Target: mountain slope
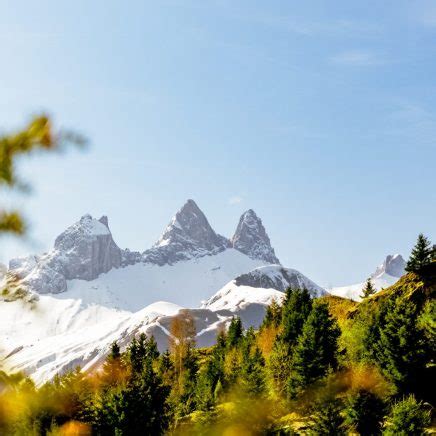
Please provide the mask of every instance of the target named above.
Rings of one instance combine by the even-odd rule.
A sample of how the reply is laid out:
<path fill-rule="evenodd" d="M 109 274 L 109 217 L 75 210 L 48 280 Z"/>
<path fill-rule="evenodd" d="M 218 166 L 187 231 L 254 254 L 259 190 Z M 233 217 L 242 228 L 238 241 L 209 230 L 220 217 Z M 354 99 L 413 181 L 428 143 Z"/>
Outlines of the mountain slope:
<path fill-rule="evenodd" d="M 202 307 L 213 310 L 224 310 L 237 311 L 248 304 L 257 303 L 268 305 L 274 300 L 281 301 L 284 295 L 284 292 L 288 287 L 308 289 L 313 296 L 320 296 L 325 294 L 325 290 L 296 270 L 285 268 L 279 265 L 271 265 L 257 268 L 247 273 L 240 275 L 220 289 L 215 295 L 203 303 Z"/>
<path fill-rule="evenodd" d="M 397 282 L 400 277 L 404 274 L 405 262 L 401 255 L 396 254 L 394 255 L 388 255 L 382 264 L 378 266 L 374 273 L 370 277 L 372 283 L 375 289 L 379 291 L 392 285 Z M 363 288 L 365 287 L 366 281 L 356 284 L 332 288 L 327 291 L 333 295 L 351 299 L 355 301 L 360 301 Z"/>
<path fill-rule="evenodd" d="M 83 299 L 79 294 L 72 295 L 72 291 L 54 295 L 38 295 L 29 303 L 22 300 L 0 302 L 0 329 L 3 333 L 0 343 L 0 351 L 5 358 L 3 362 L 10 371 L 24 371 L 40 383 L 52 377 L 57 373 L 72 369 L 78 365 L 86 370 L 98 367 L 102 363 L 111 343 L 115 340 L 123 347 L 136 335 L 142 332 L 154 336 L 161 351 L 167 349 L 170 329 L 174 317 L 184 308 L 180 305 L 160 301 L 135 312 L 120 310 L 85 300 L 92 290 L 82 290 Z M 213 344 L 219 330 L 226 326 L 234 315 L 240 316 L 245 327 L 258 327 L 262 321 L 266 308 L 273 300 L 280 301 L 284 298 L 283 289 L 292 284 L 308 288 L 314 296 L 325 293 L 320 287 L 297 271 L 274 265 L 255 269 L 249 273 L 242 274 L 231 281 L 198 309 L 189 309 L 190 314 L 194 317 L 197 333 L 196 341 L 198 346 L 209 346 Z M 180 262 L 181 268 L 185 264 L 190 262 Z M 234 250 L 240 257 L 242 254 Z"/>
<path fill-rule="evenodd" d="M 206 299 L 214 292 L 236 276 L 264 264 L 264 262 L 250 258 L 233 249 L 228 249 L 213 256 L 203 256 L 197 259 L 176 262 L 175 264 L 161 266 L 154 264 L 141 262 L 121 268 L 114 269 L 92 281 L 80 280 L 73 280 L 68 282 L 68 291 L 58 295 L 59 298 L 79 298 L 89 303 L 94 303 L 125 310 L 136 311 L 147 305 L 159 300 L 165 300 L 188 307 L 197 307 L 202 300 Z"/>
<path fill-rule="evenodd" d="M 217 234 L 193 200 L 188 200 L 173 218 L 156 244 L 150 249 L 142 253 L 120 249 L 113 240 L 106 216 L 97 220 L 86 214 L 57 238 L 53 249 L 47 254 L 11 260 L 8 271 L 3 279 L 4 289 L 15 288 L 20 292 L 5 292 L 0 298 L 0 353 L 10 371 L 24 371 L 39 382 L 79 365 L 86 370 L 100 366 L 114 339 L 122 346 L 140 332 L 154 336 L 161 351 L 167 349 L 172 320 L 186 306 L 196 321 L 198 347 L 214 344 L 217 332 L 228 324 L 234 315 L 240 316 L 245 327 L 258 326 L 262 321 L 267 306 L 273 299 L 281 300 L 287 287 L 306 287 L 315 295 L 323 294 L 324 290 L 297 271 L 280 266 L 261 221 L 251 209 L 244 213 L 231 240 Z"/>
<path fill-rule="evenodd" d="M 112 237 L 106 216 L 97 220 L 87 214 L 57 237 L 53 248 L 50 252 L 40 256 L 32 256 L 10 260 L 8 277 L 19 278 L 19 286 L 39 294 L 62 294 L 59 298 L 80 298 L 86 301 L 126 310 L 136 311 L 149 304 L 162 299 L 193 307 L 236 276 L 277 259 L 261 221 L 251 210 L 242 215 L 232 242 L 214 231 L 203 213 L 193 200 L 188 200 L 172 219 L 155 245 L 142 253 L 119 249 Z"/>
<path fill-rule="evenodd" d="M 169 303 L 159 302 L 148 306 L 134 314 L 97 305 L 87 305 L 80 301 L 71 299 L 61 300 L 55 297 L 45 295 L 30 304 L 22 301 L 4 302 L 0 303 L 0 328 L 2 335 L 0 342 L 0 350 L 4 357 L 2 364 L 10 372 L 23 371 L 33 377 L 35 381 L 40 382 L 50 379 L 57 373 L 61 373 L 79 366 L 86 370 L 99 365 L 104 359 L 112 342 L 116 340 L 122 345 L 130 340 L 133 335 L 150 327 L 161 317 L 176 314 L 182 307 Z"/>

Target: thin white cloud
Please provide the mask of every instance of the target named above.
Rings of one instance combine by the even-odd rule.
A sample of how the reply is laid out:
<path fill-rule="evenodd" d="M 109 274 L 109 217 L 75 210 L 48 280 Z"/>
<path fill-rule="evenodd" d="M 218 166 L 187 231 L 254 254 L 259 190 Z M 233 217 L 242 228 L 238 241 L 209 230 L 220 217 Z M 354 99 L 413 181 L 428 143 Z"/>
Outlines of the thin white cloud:
<path fill-rule="evenodd" d="M 229 199 L 228 201 L 229 205 L 233 205 L 240 204 L 243 200 L 243 198 L 239 196 L 234 196 L 230 198 Z"/>
<path fill-rule="evenodd" d="M 369 51 L 357 50 L 343 52 L 331 57 L 330 59 L 333 63 L 346 66 L 370 66 L 381 65 L 386 62 L 380 58 L 375 54 Z"/>

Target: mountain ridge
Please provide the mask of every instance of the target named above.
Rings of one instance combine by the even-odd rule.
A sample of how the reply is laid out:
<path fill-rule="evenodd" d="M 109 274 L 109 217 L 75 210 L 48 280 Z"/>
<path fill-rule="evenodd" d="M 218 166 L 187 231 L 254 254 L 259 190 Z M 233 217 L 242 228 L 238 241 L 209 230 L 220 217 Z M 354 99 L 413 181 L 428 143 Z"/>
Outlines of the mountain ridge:
<path fill-rule="evenodd" d="M 406 262 L 400 254 L 395 254 L 393 255 L 387 255 L 384 260 L 369 277 L 373 286 L 378 291 L 393 285 L 404 275 L 405 271 Z M 360 283 L 343 286 L 335 287 L 328 289 L 328 292 L 333 295 L 354 300 L 355 301 L 360 301 L 363 289 L 366 284 L 366 280 Z"/>
<path fill-rule="evenodd" d="M 279 263 L 261 220 L 257 216 L 252 209 L 242 214 L 233 237 L 229 239 L 215 232 L 204 214 L 193 199 L 189 199 L 173 217 L 156 243 L 150 248 L 141 253 L 127 249 L 121 250 L 113 239 L 107 216 L 96 219 L 88 214 L 83 215 L 78 221 L 70 226 L 56 238 L 52 250 L 42 255 L 30 255 L 26 257 L 11 259 L 9 263 L 9 272 L 19 279 L 21 284 L 42 294 L 47 293 L 55 294 L 65 292 L 68 287 L 68 281 L 75 280 L 91 281 L 114 269 L 123 268 L 140 263 L 162 266 L 192 259 L 199 259 L 205 256 L 213 256 L 232 248 L 257 261 L 268 263 Z"/>

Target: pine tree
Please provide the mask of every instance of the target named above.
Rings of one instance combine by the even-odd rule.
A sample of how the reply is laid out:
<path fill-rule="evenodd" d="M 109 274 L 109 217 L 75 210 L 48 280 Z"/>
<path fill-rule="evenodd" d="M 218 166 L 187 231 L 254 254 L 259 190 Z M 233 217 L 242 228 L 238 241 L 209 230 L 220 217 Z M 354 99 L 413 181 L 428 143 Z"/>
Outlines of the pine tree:
<path fill-rule="evenodd" d="M 200 372 L 197 383 L 196 388 L 196 407 L 198 410 L 207 411 L 211 410 L 215 404 L 214 385 L 212 380 L 207 369 Z"/>
<path fill-rule="evenodd" d="M 93 424 L 97 434 L 120 434 L 124 435 L 147 434 L 162 434 L 168 425 L 167 400 L 169 389 L 163 385 L 160 378 L 153 369 L 151 359 L 147 359 L 140 373 L 134 373 L 126 384 L 118 385 L 102 390 L 98 400 L 95 404 L 94 420 Z M 133 347 L 137 347 L 137 342 Z"/>
<path fill-rule="evenodd" d="M 255 349 L 247 356 L 243 360 L 241 371 L 241 380 L 244 390 L 248 395 L 257 397 L 265 393 L 266 389 L 265 372 L 265 361 L 259 348 L 255 346 Z"/>
<path fill-rule="evenodd" d="M 233 347 L 237 345 L 242 338 L 243 336 L 243 331 L 242 322 L 240 318 L 238 317 L 233 317 L 229 326 L 227 334 L 227 346 L 229 347 Z"/>
<path fill-rule="evenodd" d="M 179 382 L 180 386 L 178 414 L 181 416 L 188 414 L 195 410 L 196 404 L 196 395 L 198 375 L 199 366 L 197 357 L 194 351 L 191 347 L 188 347 L 182 361 L 182 372 L 179 376 Z"/>
<path fill-rule="evenodd" d="M 425 434 L 425 428 L 431 424 L 431 417 L 430 412 L 425 410 L 422 403 L 417 401 L 411 394 L 410 396 L 394 404 L 391 411 L 390 415 L 388 416 L 385 430 L 383 431 L 383 435 L 390 436 L 420 436 Z"/>
<path fill-rule="evenodd" d="M 244 358 L 249 356 L 250 352 L 256 341 L 256 337 L 255 332 L 253 327 L 250 327 L 245 333 L 241 342 L 241 346 L 240 347 Z"/>
<path fill-rule="evenodd" d="M 406 265 L 405 270 L 408 272 L 420 272 L 421 268 L 428 264 L 432 261 L 433 253 L 433 248 L 429 240 L 422 234 L 423 233 L 419 234 L 417 242 Z"/>
<path fill-rule="evenodd" d="M 362 436 L 375 436 L 381 434 L 381 426 L 384 414 L 384 403 L 378 396 L 366 390 L 360 389 L 351 396 L 348 401 L 348 406 L 346 410 L 346 421 L 347 425 L 354 429 Z"/>
<path fill-rule="evenodd" d="M 282 309 L 275 299 L 274 298 L 272 302 L 271 303 L 267 308 L 265 314 L 261 327 L 261 329 L 264 328 L 272 326 L 277 327 L 280 325 L 282 317 Z"/>
<path fill-rule="evenodd" d="M 126 366 L 123 360 L 121 355 L 120 348 L 115 340 L 111 345 L 111 348 L 103 367 L 103 383 L 107 385 L 115 385 L 120 383 L 126 379 L 127 375 Z"/>
<path fill-rule="evenodd" d="M 108 356 L 108 360 L 112 360 L 111 361 L 119 359 L 121 357 L 120 348 L 116 341 L 114 341 L 111 345 L 111 347 L 110 352 Z"/>
<path fill-rule="evenodd" d="M 149 340 L 144 333 L 141 333 L 138 339 L 134 338 L 131 342 L 128 348 L 128 354 L 133 374 L 140 374 L 144 367 L 147 360 L 153 361 L 158 358 L 159 354 L 156 342 L 152 336 Z"/>
<path fill-rule="evenodd" d="M 331 400 L 318 403 L 315 405 L 315 409 L 312 417 L 312 421 L 309 426 L 309 435 L 318 436 L 345 436 L 346 434 L 344 427 L 344 419 L 341 414 L 341 404 L 336 400 Z"/>
<path fill-rule="evenodd" d="M 159 357 L 158 372 L 159 377 L 163 380 L 163 384 L 170 386 L 173 384 L 175 378 L 174 367 L 173 363 L 171 359 L 171 356 L 168 350 L 167 350 Z"/>
<path fill-rule="evenodd" d="M 217 342 L 213 349 L 211 357 L 207 364 L 207 376 L 213 387 L 216 385 L 219 380 L 224 380 L 224 365 L 226 345 L 226 338 L 224 333 L 220 332 L 217 336 Z"/>
<path fill-rule="evenodd" d="M 419 376 L 425 367 L 426 357 L 426 346 L 423 331 L 419 328 L 417 320 L 418 311 L 416 307 L 412 302 L 400 297 L 388 303 L 385 316 L 380 320 L 379 327 L 379 338 L 374 345 L 375 351 L 375 357 L 377 362 L 388 379 L 392 381 L 401 392 L 407 393 L 411 391 L 415 385 Z"/>
<path fill-rule="evenodd" d="M 311 311 L 313 303 L 309 293 L 306 289 L 299 289 L 287 288 L 286 295 L 281 308 L 281 324 L 282 332 L 276 337 L 269 360 L 269 366 L 276 392 L 281 396 L 286 391 L 290 375 L 293 350 L 302 331 L 303 326 Z"/>
<path fill-rule="evenodd" d="M 302 332 L 293 351 L 291 367 L 291 374 L 288 383 L 288 391 L 290 396 L 294 397 L 302 390 L 312 383 L 325 376 L 330 368 L 336 369 L 337 364 L 338 342 L 340 331 L 336 321 L 330 315 L 327 303 L 318 301 L 314 306 L 303 326 Z"/>
<path fill-rule="evenodd" d="M 360 297 L 363 299 L 367 298 L 375 294 L 376 292 L 376 290 L 372 283 L 371 278 L 368 278 L 364 287 L 362 290 L 363 294 Z"/>
<path fill-rule="evenodd" d="M 273 386 L 277 394 L 281 397 L 285 395 L 288 381 L 290 376 L 292 355 L 291 354 L 289 345 L 281 340 L 276 340 L 273 346 L 268 362 L 269 373 L 272 379 Z"/>
<path fill-rule="evenodd" d="M 312 300 L 309 293 L 306 289 L 293 289 L 289 288 L 286 292 L 286 296 L 282 308 L 282 323 L 283 331 L 281 335 L 282 340 L 292 346 L 296 344 L 297 339 L 301 332 L 304 324 L 312 308 Z"/>

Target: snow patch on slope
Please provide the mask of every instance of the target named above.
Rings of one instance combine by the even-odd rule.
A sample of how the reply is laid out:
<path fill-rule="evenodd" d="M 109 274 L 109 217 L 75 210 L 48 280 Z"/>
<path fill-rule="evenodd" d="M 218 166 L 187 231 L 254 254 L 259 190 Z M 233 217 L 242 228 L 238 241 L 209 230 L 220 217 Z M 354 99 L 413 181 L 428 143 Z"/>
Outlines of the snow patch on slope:
<path fill-rule="evenodd" d="M 252 303 L 260 304 L 267 306 L 271 304 L 273 300 L 277 301 L 279 304 L 285 296 L 283 292 L 273 289 L 255 288 L 248 286 L 237 286 L 234 281 L 232 281 L 220 290 L 211 298 L 202 304 L 202 308 L 209 309 L 214 311 L 223 310 L 228 310 L 232 312 L 236 312 Z"/>
<path fill-rule="evenodd" d="M 385 260 L 377 267 L 375 271 L 370 277 L 372 283 L 376 290 L 379 291 L 395 284 L 398 280 L 405 272 L 404 270 L 406 263 L 400 254 L 386 256 Z M 364 282 L 351 285 L 329 288 L 328 292 L 333 295 L 354 300 L 355 301 L 361 301 L 362 291 L 366 284 L 366 280 Z"/>
<path fill-rule="evenodd" d="M 302 289 L 303 288 L 307 289 L 313 296 L 319 296 L 325 294 L 325 290 L 316 284 L 298 271 L 293 269 L 284 268 L 280 265 L 270 265 L 259 267 L 247 273 L 240 275 L 227 284 L 208 300 L 201 307 L 213 310 L 229 310 L 233 312 L 242 309 L 251 304 L 258 304 L 266 306 L 271 304 L 273 300 L 281 302 L 284 297 L 284 291 L 289 287 Z"/>
<path fill-rule="evenodd" d="M 59 299 L 80 299 L 87 303 L 92 303 L 132 311 L 136 311 L 158 300 L 165 300 L 189 307 L 197 307 L 200 301 L 204 300 L 217 290 L 235 277 L 264 264 L 262 261 L 249 258 L 235 249 L 228 249 L 213 256 L 207 256 L 187 261 L 180 261 L 172 265 L 165 265 L 161 266 L 147 263 L 140 263 L 112 270 L 91 281 L 81 280 L 73 280 L 68 282 L 68 290 L 58 295 Z"/>
<path fill-rule="evenodd" d="M 334 287 L 327 290 L 330 294 L 341 297 L 350 299 L 356 301 L 361 301 L 362 291 L 366 284 L 366 281 L 364 282 L 346 286 L 338 287 Z M 384 273 L 375 278 L 372 278 L 371 281 L 376 290 L 379 291 L 393 285 L 398 281 L 398 277 L 394 277 Z"/>
<path fill-rule="evenodd" d="M 87 304 L 80 300 L 64 299 L 48 296 L 41 296 L 38 301 L 29 304 L 22 301 L 0 302 L 0 330 L 2 334 L 0 345 L 1 354 L 5 356 L 3 363 L 10 372 L 24 371 L 38 382 L 42 382 L 51 378 L 56 374 L 80 366 L 85 370 L 96 367 L 103 361 L 111 343 L 116 340 L 123 346 L 134 336 L 157 324 L 160 318 L 176 315 L 183 308 L 175 304 L 161 301 L 154 303 L 135 313 L 113 309 L 93 304 Z"/>

